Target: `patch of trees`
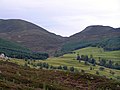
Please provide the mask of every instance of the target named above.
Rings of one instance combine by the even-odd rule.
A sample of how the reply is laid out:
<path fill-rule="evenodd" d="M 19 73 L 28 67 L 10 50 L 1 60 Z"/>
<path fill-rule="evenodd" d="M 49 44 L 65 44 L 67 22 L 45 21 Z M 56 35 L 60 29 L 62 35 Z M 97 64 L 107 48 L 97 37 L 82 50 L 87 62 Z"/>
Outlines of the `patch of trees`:
<path fill-rule="evenodd" d="M 81 55 L 80 57 L 79 53 L 76 58 L 79 62 L 84 61 L 85 61 L 85 65 L 88 65 L 88 63 L 91 63 L 94 67 L 96 64 L 102 66 L 113 69 L 117 69 L 120 70 L 120 65 L 119 64 L 114 62 L 111 60 L 107 60 L 99 58 L 99 62 L 96 62 L 96 61 L 91 54 L 89 58 L 88 55 Z M 101 66 L 101 71 L 103 69 Z"/>
<path fill-rule="evenodd" d="M 66 71 L 66 70 L 69 70 L 68 67 L 66 65 L 62 66 L 60 65 L 60 66 L 53 66 L 53 65 L 49 65 L 49 64 L 44 62 L 42 63 L 42 62 L 37 63 L 36 66 L 40 67 L 42 69 L 42 68 L 45 68 L 45 69 L 58 69 L 58 70 L 65 70 Z M 72 70 L 70 69 L 70 71 L 75 71 L 73 69 Z M 73 66 L 72 68 L 74 68 Z M 71 68 L 71 67 L 70 68 Z"/>
<path fill-rule="evenodd" d="M 113 69 L 117 69 L 120 70 L 120 65 L 119 64 L 114 62 L 111 60 L 100 59 L 98 65 L 102 66 Z"/>
<path fill-rule="evenodd" d="M 0 48 L 0 53 L 3 53 L 7 56 L 12 58 L 25 59 L 43 59 L 41 60 L 46 59 L 50 56 L 46 53 L 35 52 L 20 50 L 11 49 L 5 48 Z"/>
<path fill-rule="evenodd" d="M 101 41 L 100 41 L 94 46 L 101 47 L 105 50 L 108 51 L 120 50 L 120 37 L 112 37 L 114 38 L 105 39 Z"/>
<path fill-rule="evenodd" d="M 37 67 L 41 69 L 50 69 L 54 70 L 52 69 L 57 70 L 55 69 L 59 70 L 63 70 L 73 72 L 75 72 L 75 70 L 78 71 L 76 68 L 72 67 L 72 66 L 68 68 L 69 67 L 65 65 L 63 66 L 60 65 L 58 66 L 49 65 L 49 64 L 45 62 L 41 63 L 43 62 L 35 63 L 32 62 L 34 61 L 27 60 L 26 59 L 26 63 L 24 65 L 25 67 L 29 67 L 29 65 L 32 65 L 33 67 Z"/>
<path fill-rule="evenodd" d="M 96 65 L 96 61 L 91 54 L 90 58 L 89 59 L 88 55 L 81 55 L 81 57 L 78 53 L 76 60 L 77 59 L 80 63 L 82 60 L 85 61 L 85 64 L 90 63 L 94 65 L 95 66 Z"/>
<path fill-rule="evenodd" d="M 54 57 L 58 57 L 63 55 L 68 52 L 64 52 L 60 50 L 59 51 L 55 51 L 54 56 Z"/>
<path fill-rule="evenodd" d="M 40 52 L 42 53 L 38 52 L 33 52 L 28 49 L 27 48 L 20 45 L 16 43 L 5 40 L 0 38 L 0 54 L 3 53 L 7 56 L 12 58 L 25 59 L 46 59 L 50 56 L 46 53 L 44 53 Z"/>

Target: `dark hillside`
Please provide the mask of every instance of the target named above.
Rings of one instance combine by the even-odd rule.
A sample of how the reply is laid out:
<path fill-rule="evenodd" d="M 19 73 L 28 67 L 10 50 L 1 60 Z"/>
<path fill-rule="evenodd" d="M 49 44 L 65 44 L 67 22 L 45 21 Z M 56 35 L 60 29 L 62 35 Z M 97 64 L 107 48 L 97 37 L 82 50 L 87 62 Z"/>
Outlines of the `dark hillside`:
<path fill-rule="evenodd" d="M 84 30 L 67 38 L 62 37 L 49 32 L 46 30 L 34 24 L 27 21 L 22 20 L 18 19 L 12 19 L 4 20 L 0 19 L 0 38 L 6 39 L 11 41 L 14 42 L 21 44 L 21 45 L 26 47 L 35 52 L 46 52 L 52 55 L 60 53 L 61 54 L 66 53 L 70 51 L 82 48 L 89 46 L 100 47 L 104 48 L 106 50 L 120 50 L 120 28 L 114 28 L 109 26 L 95 25 L 86 27 Z M 58 56 L 60 55 L 56 55 L 54 56 Z"/>
<path fill-rule="evenodd" d="M 7 56 L 10 57 L 14 58 L 27 59 L 47 59 L 48 58 L 48 54 L 41 52 L 42 53 L 34 52 L 33 52 L 25 47 L 22 46 L 16 43 L 3 39 L 0 38 L 0 54 L 3 53 Z"/>
<path fill-rule="evenodd" d="M 105 49 L 106 50 L 120 50 L 120 28 L 113 28 L 108 26 L 104 26 L 97 25 L 93 26 L 89 26 L 87 27 L 82 31 L 69 37 L 67 41 L 68 42 L 63 45 L 62 50 L 63 52 L 67 52 L 69 51 L 78 49 L 90 46 L 101 47 Z"/>
<path fill-rule="evenodd" d="M 8 20 L 0 20 L 0 37 L 3 38 L 16 42 L 22 45 L 27 47 L 32 50 L 35 51 L 47 52 L 51 54 L 55 51 L 59 49 L 63 43 L 65 38 L 62 37 L 49 32 L 42 28 L 34 24 L 23 20 L 17 19 L 10 19 Z"/>
<path fill-rule="evenodd" d="M 87 27 L 82 31 L 78 33 L 71 36 L 70 37 L 68 40 L 70 41 L 75 40 L 79 41 L 83 40 L 87 40 L 85 41 L 89 40 L 88 41 L 92 40 L 90 41 L 94 40 L 98 40 L 107 38 L 116 37 L 120 36 L 120 29 L 117 29 L 116 27 L 116 29 L 109 26 L 93 25 L 95 26 L 89 26 Z"/>

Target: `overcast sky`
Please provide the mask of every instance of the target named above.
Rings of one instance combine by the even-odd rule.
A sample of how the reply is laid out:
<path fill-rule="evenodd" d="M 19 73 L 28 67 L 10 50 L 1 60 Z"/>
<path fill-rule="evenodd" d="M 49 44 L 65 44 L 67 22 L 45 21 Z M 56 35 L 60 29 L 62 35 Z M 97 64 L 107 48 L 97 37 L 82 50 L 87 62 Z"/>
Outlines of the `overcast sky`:
<path fill-rule="evenodd" d="M 46 29 L 51 32 L 53 32 L 59 35 L 65 36 L 69 36 L 84 29 L 86 26 L 93 25 L 105 25 L 115 27 L 115 28 L 120 27 L 120 0 L 0 0 L 0 18 L 3 19 L 23 19 L 34 23 Z"/>

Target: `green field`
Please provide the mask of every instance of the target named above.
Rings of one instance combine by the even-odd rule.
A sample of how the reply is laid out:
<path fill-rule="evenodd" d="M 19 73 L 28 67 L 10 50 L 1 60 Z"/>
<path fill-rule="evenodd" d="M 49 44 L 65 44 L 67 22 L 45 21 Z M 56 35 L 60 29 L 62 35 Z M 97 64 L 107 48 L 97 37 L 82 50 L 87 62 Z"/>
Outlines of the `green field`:
<path fill-rule="evenodd" d="M 92 47 L 88 47 L 86 48 L 85 48 L 74 51 L 76 53 L 74 54 L 66 54 L 62 57 L 67 58 L 76 58 L 77 53 L 78 54 L 83 55 L 89 55 L 87 56 L 93 55 L 93 59 L 94 58 L 97 60 L 99 60 L 99 57 L 107 60 L 112 60 L 112 61 L 120 63 L 120 50 L 118 51 L 104 51 L 103 48 Z"/>
<path fill-rule="evenodd" d="M 110 69 L 109 68 L 105 68 L 105 70 L 101 71 L 98 69 L 102 66 L 95 65 L 97 66 L 90 65 L 92 64 L 86 65 L 85 66 L 84 61 L 82 61 L 79 63 L 76 59 L 77 54 L 79 53 L 81 55 L 88 55 L 92 54 L 94 58 L 95 57 L 97 60 L 98 58 L 99 57 L 109 59 L 115 61 L 115 62 L 120 62 L 120 61 L 119 61 L 120 57 L 119 55 L 120 51 L 114 51 L 108 52 L 104 52 L 103 49 L 94 47 L 87 47 L 89 48 L 84 48 L 79 50 L 73 51 L 77 53 L 73 54 L 66 54 L 60 57 L 57 57 L 49 58 L 46 60 L 38 60 L 34 62 L 35 61 L 29 61 L 35 64 L 40 63 L 38 62 L 43 62 L 41 63 L 45 62 L 49 64 L 49 65 L 56 66 L 61 66 L 59 65 L 63 66 L 65 65 L 69 67 L 76 67 L 74 68 L 78 70 L 77 71 L 85 70 L 86 73 L 96 74 L 96 71 L 99 71 L 99 75 L 102 76 L 107 76 L 105 77 L 116 79 L 118 77 L 120 77 L 120 70 Z M 26 61 L 24 60 L 11 60 L 12 62 L 16 62 L 17 64 L 24 65 Z M 113 75 L 109 72 L 112 71 L 116 74 Z M 94 70 L 90 70 L 90 67 L 94 68 Z M 32 67 L 31 64 L 30 66 Z"/>

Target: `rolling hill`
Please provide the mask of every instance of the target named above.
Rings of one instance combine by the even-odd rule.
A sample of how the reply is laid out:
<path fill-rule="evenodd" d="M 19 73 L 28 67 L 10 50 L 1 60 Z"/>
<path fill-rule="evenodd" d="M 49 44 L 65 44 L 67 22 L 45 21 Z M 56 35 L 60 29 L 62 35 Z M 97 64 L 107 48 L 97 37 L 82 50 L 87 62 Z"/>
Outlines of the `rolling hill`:
<path fill-rule="evenodd" d="M 120 28 L 115 28 L 108 26 L 96 25 L 92 25 L 94 26 L 89 26 L 87 27 L 82 31 L 69 37 L 68 41 L 78 40 L 76 41 L 87 40 L 85 41 L 89 40 L 88 41 L 92 40 L 90 41 L 105 39 L 103 38 L 108 38 L 120 36 Z"/>
<path fill-rule="evenodd" d="M 61 51 L 66 52 L 79 49 L 82 48 L 90 46 L 97 47 L 95 46 L 100 47 L 105 48 L 103 49 L 108 51 L 115 50 L 120 50 L 120 28 L 114 28 L 107 26 L 95 25 L 93 26 L 89 26 L 87 27 L 82 31 L 69 37 L 67 40 L 67 41 L 63 46 Z"/>
<path fill-rule="evenodd" d="M 17 43 L 18 43 L 34 51 L 47 52 L 50 54 L 54 53 L 54 51 L 58 50 L 61 46 L 64 41 L 65 38 L 62 37 L 49 32 L 46 30 L 34 24 L 23 20 L 18 19 L 14 19 L 2 20 L 1 18 L 0 23 L 0 36 L 1 38 L 16 42 Z"/>
<path fill-rule="evenodd" d="M 0 19 L 0 38 L 6 39 L 11 41 L 14 42 L 21 44 L 21 45 L 26 47 L 35 52 L 46 52 L 50 54 L 50 55 L 54 55 L 57 56 L 62 55 L 71 51 L 86 47 L 90 46 L 97 47 L 101 47 L 105 50 L 109 51 L 116 50 L 120 50 L 120 28 L 114 28 L 109 26 L 95 25 L 86 27 L 84 30 L 69 37 L 64 37 L 57 35 L 54 34 L 49 32 L 43 28 L 34 24 L 30 22 L 18 19 L 10 19 L 6 20 Z"/>
<path fill-rule="evenodd" d="M 101 89 L 105 90 L 110 88 L 114 90 L 114 89 L 118 89 L 119 90 L 120 86 L 119 79 L 120 81 L 120 71 L 116 69 L 113 69 L 108 67 L 100 66 L 98 62 L 100 57 L 104 59 L 111 60 L 118 64 L 117 67 L 120 63 L 120 60 L 119 62 L 120 56 L 120 28 L 115 28 L 107 26 L 103 26 L 97 25 L 93 26 L 89 26 L 83 30 L 83 31 L 66 38 L 59 36 L 49 32 L 42 28 L 30 22 L 18 19 L 14 19 L 4 20 L 0 19 L 0 53 L 4 53 L 9 56 L 9 55 L 14 56 L 14 54 L 18 54 L 18 57 L 24 56 L 24 59 L 15 59 L 7 60 L 0 59 L 0 89 L 10 90 L 17 90 L 15 89 L 24 90 L 28 89 L 31 90 L 43 90 L 47 88 L 47 89 L 54 90 L 70 90 L 71 88 L 75 90 L 87 90 L 85 89 L 94 90 Z M 81 60 L 80 63 L 77 59 L 76 61 L 77 54 L 90 56 L 92 54 L 96 61 L 96 66 L 91 63 L 87 62 L 87 64 L 86 65 L 85 60 Z M 56 54 L 64 55 L 63 56 L 57 57 L 53 57 L 48 58 L 48 56 L 48 54 L 44 53 L 40 53 L 41 52 L 47 52 L 51 55 Z M 35 60 L 31 60 L 31 57 L 35 57 Z M 46 59 L 47 58 L 49 59 L 45 60 L 39 60 L 42 59 Z M 66 65 L 67 69 L 65 71 L 65 67 Z M 41 57 L 42 55 L 44 57 L 42 58 Z M 40 58 L 36 57 L 40 56 Z M 63 54 L 66 53 L 68 54 Z M 28 57 L 27 59 L 25 58 Z M 100 69 L 102 68 L 103 70 Z"/>

